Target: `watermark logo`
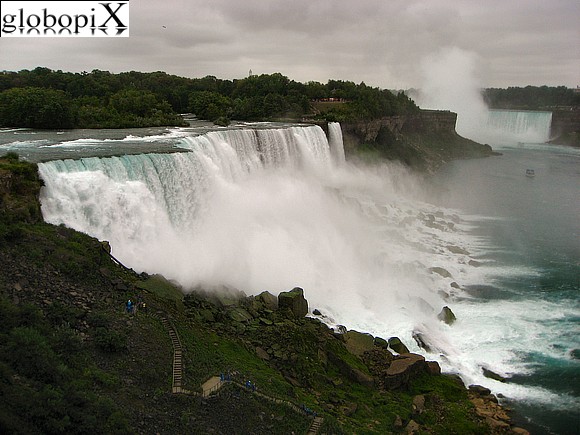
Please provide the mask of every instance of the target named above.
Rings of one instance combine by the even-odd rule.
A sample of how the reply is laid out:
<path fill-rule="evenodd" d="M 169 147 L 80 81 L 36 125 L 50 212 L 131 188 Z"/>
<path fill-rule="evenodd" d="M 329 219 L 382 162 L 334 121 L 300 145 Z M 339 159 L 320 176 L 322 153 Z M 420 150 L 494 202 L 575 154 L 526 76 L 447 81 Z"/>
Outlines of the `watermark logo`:
<path fill-rule="evenodd" d="M 0 37 L 129 37 L 129 1 L 0 1 L 1 21 Z"/>

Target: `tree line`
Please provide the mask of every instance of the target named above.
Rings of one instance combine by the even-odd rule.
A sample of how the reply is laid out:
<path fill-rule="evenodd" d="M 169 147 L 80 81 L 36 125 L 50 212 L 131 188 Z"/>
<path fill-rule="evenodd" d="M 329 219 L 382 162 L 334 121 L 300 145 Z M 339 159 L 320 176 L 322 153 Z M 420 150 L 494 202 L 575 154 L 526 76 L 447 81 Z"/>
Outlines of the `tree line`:
<path fill-rule="evenodd" d="M 490 88 L 483 91 L 484 100 L 491 109 L 537 110 L 552 110 L 560 108 L 580 107 L 580 92 L 563 86 L 554 87 L 542 86 L 527 86 L 525 87 L 510 87 L 506 89 L 496 88 Z"/>
<path fill-rule="evenodd" d="M 306 116 L 339 121 L 376 118 L 401 114 L 418 110 L 417 105 L 402 92 L 398 93 L 349 81 L 330 80 L 325 84 L 313 81 L 306 83 L 297 82 L 279 73 L 254 75 L 242 79 L 226 80 L 210 76 L 199 78 L 185 78 L 161 72 L 144 73 L 133 71 L 116 74 L 95 69 L 91 72 L 73 73 L 39 67 L 32 70 L 24 70 L 17 72 L 0 72 L 0 127 L 61 128 L 111 128 L 171 125 L 183 125 L 183 120 L 178 113 L 193 113 L 199 118 L 227 125 L 231 119 L 246 120 L 300 119 Z M 318 112 L 313 102 L 330 99 L 341 102 Z"/>

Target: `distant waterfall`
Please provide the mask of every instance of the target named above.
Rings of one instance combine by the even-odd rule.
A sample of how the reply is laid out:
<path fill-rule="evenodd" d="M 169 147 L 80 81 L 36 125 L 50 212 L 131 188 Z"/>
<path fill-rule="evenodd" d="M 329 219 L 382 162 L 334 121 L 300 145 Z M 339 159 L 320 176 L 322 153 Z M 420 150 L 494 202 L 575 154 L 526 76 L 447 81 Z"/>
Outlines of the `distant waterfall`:
<path fill-rule="evenodd" d="M 545 143 L 550 139 L 550 131 L 552 116 L 552 112 L 526 111 L 498 110 L 490 110 L 488 115 L 487 124 L 487 129 L 497 136 L 503 137 L 514 142 Z"/>

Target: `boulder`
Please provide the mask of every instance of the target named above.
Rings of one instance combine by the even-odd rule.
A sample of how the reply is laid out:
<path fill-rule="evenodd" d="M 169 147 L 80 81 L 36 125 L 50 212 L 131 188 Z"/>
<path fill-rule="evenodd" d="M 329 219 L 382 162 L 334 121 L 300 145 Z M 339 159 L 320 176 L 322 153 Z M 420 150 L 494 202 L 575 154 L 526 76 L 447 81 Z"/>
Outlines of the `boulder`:
<path fill-rule="evenodd" d="M 419 415 L 425 412 L 425 396 L 423 395 L 418 395 L 413 398 L 412 403 L 412 410 L 413 414 L 415 414 Z"/>
<path fill-rule="evenodd" d="M 570 354 L 573 359 L 580 359 L 580 349 L 574 349 L 570 351 Z"/>
<path fill-rule="evenodd" d="M 234 307 L 228 312 L 229 316 L 233 321 L 238 322 L 247 322 L 253 319 L 253 318 L 247 311 L 240 307 Z"/>
<path fill-rule="evenodd" d="M 441 368 L 437 361 L 427 361 L 427 372 L 432 375 L 440 375 L 441 373 Z"/>
<path fill-rule="evenodd" d="M 365 352 L 373 349 L 374 345 L 374 337 L 369 334 L 352 330 L 344 334 L 344 338 L 346 347 L 349 351 L 351 353 L 358 356 L 362 356 Z"/>
<path fill-rule="evenodd" d="M 333 353 L 334 352 L 327 352 L 328 361 L 333 365 L 338 368 L 339 371 L 350 380 L 366 386 L 370 388 L 374 388 L 374 382 L 373 378 L 360 370 L 350 365 L 349 363 Z"/>
<path fill-rule="evenodd" d="M 449 245 L 446 247 L 451 253 L 456 254 L 465 255 L 469 255 L 469 252 L 462 248 L 454 245 Z"/>
<path fill-rule="evenodd" d="M 491 390 L 487 388 L 480 385 L 471 384 L 473 385 L 469 385 L 468 390 L 471 392 L 480 396 L 486 396 L 491 394 Z"/>
<path fill-rule="evenodd" d="M 406 353 L 395 358 L 386 372 L 386 376 L 384 380 L 385 386 L 389 389 L 394 389 L 407 386 L 410 380 L 419 374 L 426 371 L 426 362 L 424 357 L 420 355 L 411 353 Z"/>
<path fill-rule="evenodd" d="M 420 431 L 420 429 L 421 429 L 419 424 L 413 420 L 410 420 L 405 429 L 405 433 L 409 435 L 414 434 Z"/>
<path fill-rule="evenodd" d="M 277 310 L 278 308 L 278 298 L 272 294 L 267 291 L 265 291 L 256 296 L 256 299 L 262 303 L 266 309 L 273 311 Z"/>
<path fill-rule="evenodd" d="M 389 345 L 388 341 L 380 337 L 375 337 L 374 341 L 374 345 L 378 347 L 383 349 L 387 349 Z"/>
<path fill-rule="evenodd" d="M 398 337 L 393 337 L 389 338 L 388 343 L 391 349 L 396 352 L 400 354 L 404 354 L 409 353 L 409 349 L 402 342 Z"/>
<path fill-rule="evenodd" d="M 507 378 L 496 373 L 491 370 L 486 368 L 487 367 L 482 367 L 482 371 L 484 376 L 491 379 L 501 382 L 506 382 Z"/>
<path fill-rule="evenodd" d="M 449 325 L 453 324 L 456 320 L 456 317 L 452 311 L 448 306 L 444 306 L 440 313 L 438 315 L 438 319 Z"/>
<path fill-rule="evenodd" d="M 264 349 L 260 347 L 256 347 L 256 354 L 260 359 L 265 360 L 270 360 L 270 356 Z"/>
<path fill-rule="evenodd" d="M 431 267 L 429 270 L 433 273 L 435 273 L 445 278 L 452 278 L 452 276 L 450 272 L 449 272 L 445 269 L 441 267 Z"/>
<path fill-rule="evenodd" d="M 413 332 L 413 337 L 415 340 L 418 346 L 427 351 L 427 352 L 431 352 L 432 350 L 427 341 L 423 333 L 419 332 Z"/>
<path fill-rule="evenodd" d="M 278 305 L 280 309 L 289 309 L 295 318 L 301 318 L 305 317 L 308 313 L 308 305 L 307 301 L 304 297 L 303 288 L 296 287 L 290 291 L 286 292 L 281 292 L 278 297 Z"/>

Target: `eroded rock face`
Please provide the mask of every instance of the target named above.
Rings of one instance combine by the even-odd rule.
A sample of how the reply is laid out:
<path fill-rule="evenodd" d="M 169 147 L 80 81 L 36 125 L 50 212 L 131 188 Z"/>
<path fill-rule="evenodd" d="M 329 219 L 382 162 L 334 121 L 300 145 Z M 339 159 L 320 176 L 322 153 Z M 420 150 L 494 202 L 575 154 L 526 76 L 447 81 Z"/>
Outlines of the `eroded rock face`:
<path fill-rule="evenodd" d="M 295 318 L 301 318 L 305 317 L 308 312 L 308 302 L 304 297 L 304 293 L 302 288 L 296 287 L 288 292 L 281 292 L 278 297 L 278 306 L 281 310 L 285 309 L 289 309 Z"/>

